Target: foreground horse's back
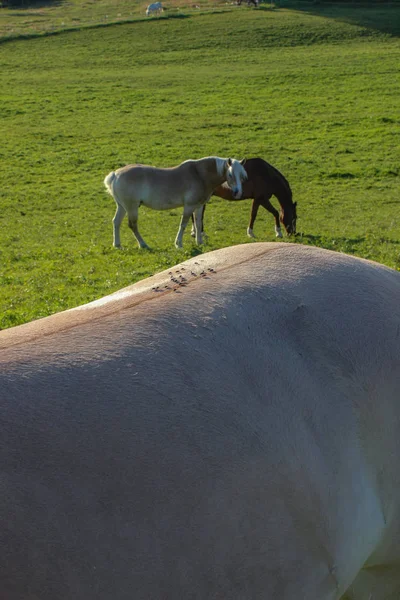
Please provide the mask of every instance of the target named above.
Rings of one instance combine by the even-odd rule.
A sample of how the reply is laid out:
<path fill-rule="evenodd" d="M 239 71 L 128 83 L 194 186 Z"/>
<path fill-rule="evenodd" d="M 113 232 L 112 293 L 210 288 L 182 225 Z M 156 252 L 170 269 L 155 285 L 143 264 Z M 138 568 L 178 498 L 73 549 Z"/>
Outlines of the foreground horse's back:
<path fill-rule="evenodd" d="M 0 588 L 6 600 L 120 600 L 233 599 L 338 600 L 346 591 L 350 600 L 394 600 L 400 598 L 400 334 L 400 274 L 379 265 L 311 247 L 286 244 L 249 244 L 205 254 L 94 303 L 0 333 L 0 459 L 1 469 Z"/>

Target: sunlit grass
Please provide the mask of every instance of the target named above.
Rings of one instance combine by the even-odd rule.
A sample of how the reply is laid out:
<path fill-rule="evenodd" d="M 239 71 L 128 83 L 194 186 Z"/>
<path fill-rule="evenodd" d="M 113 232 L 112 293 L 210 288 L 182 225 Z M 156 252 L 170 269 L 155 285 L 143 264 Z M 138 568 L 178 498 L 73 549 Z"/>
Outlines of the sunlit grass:
<path fill-rule="evenodd" d="M 172 246 L 180 220 L 180 210 L 161 212 L 140 209 L 140 231 L 153 250 L 140 252 L 125 221 L 122 228 L 122 251 L 113 250 L 111 220 L 116 206 L 103 188 L 103 178 L 112 169 L 134 161 L 166 166 L 207 155 L 262 156 L 286 174 L 299 206 L 299 242 L 318 245 L 372 259 L 400 269 L 399 151 L 398 147 L 400 82 L 398 76 L 400 41 L 388 32 L 386 18 L 370 27 L 364 10 L 363 22 L 354 23 L 351 12 L 338 18 L 290 9 L 253 10 L 243 6 L 181 19 L 155 19 L 0 44 L 1 140 L 2 183 L 0 190 L 0 327 L 11 326 L 89 301 L 134 282 L 201 251 L 249 241 L 246 232 L 250 202 L 234 204 L 213 198 L 206 212 L 207 244 L 200 250 L 186 232 L 182 252 Z M 274 241 L 273 217 L 261 210 L 254 229 L 259 241 Z"/>

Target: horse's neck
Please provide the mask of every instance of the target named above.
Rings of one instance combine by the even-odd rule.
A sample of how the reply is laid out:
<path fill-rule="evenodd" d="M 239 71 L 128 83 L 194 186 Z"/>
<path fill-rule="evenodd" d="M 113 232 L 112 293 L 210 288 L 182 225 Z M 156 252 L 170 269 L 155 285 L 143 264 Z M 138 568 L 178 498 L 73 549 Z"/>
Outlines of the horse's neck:
<path fill-rule="evenodd" d="M 213 195 L 228 200 L 232 200 L 234 199 L 232 190 L 229 187 L 227 183 L 223 183 L 213 190 Z"/>
<path fill-rule="evenodd" d="M 275 194 L 282 208 L 284 209 L 293 205 L 292 192 L 290 187 L 285 178 L 283 178 L 282 186 L 280 190 Z"/>
<path fill-rule="evenodd" d="M 278 200 L 282 208 L 283 208 L 293 205 L 292 196 L 292 192 L 289 184 L 287 180 L 279 170 L 269 163 L 267 163 L 268 169 L 272 174 L 278 182 L 278 188 L 274 194 Z"/>
<path fill-rule="evenodd" d="M 198 161 L 198 167 L 203 176 L 205 181 L 209 182 L 212 188 L 213 189 L 222 184 L 226 179 L 226 159 L 218 157 L 207 157 Z"/>

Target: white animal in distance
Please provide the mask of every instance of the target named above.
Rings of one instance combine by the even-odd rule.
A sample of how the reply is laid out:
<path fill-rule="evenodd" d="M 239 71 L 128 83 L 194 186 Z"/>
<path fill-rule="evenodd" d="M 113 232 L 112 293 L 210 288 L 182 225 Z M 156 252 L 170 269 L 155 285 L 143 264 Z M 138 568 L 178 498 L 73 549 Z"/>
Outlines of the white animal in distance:
<path fill-rule="evenodd" d="M 150 14 L 160 14 L 163 10 L 162 3 L 160 2 L 157 2 L 149 4 L 146 10 L 146 16 L 150 16 Z"/>

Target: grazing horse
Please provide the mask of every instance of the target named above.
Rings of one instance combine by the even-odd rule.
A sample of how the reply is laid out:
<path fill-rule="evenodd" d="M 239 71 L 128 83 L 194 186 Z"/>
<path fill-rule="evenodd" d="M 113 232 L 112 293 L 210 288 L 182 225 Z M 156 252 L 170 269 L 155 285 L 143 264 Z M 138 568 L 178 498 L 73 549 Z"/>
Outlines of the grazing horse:
<path fill-rule="evenodd" d="M 399 600 L 400 587 L 400 273 L 371 262 L 313 247 L 279 243 L 256 243 L 210 252 L 92 303 L 0 333 L 0 587 L 3 600 L 251 600 L 340 600 Z"/>
<path fill-rule="evenodd" d="M 114 236 L 114 247 L 120 247 L 120 226 L 126 212 L 128 216 L 129 224 L 140 248 L 148 247 L 138 231 L 138 210 L 141 205 L 157 210 L 171 209 L 184 206 L 183 214 L 175 243 L 176 248 L 182 247 L 182 237 L 187 224 L 192 214 L 196 211 L 196 240 L 197 244 L 202 244 L 201 219 L 201 208 L 210 198 L 214 188 L 226 181 L 234 198 L 240 198 L 242 194 L 242 182 L 247 178 L 247 174 L 241 162 L 232 158 L 207 157 L 197 160 L 188 160 L 173 168 L 159 168 L 143 165 L 129 165 L 112 172 L 105 178 L 104 183 L 108 192 L 112 195 L 117 205 L 117 209 L 113 220 Z"/>
<path fill-rule="evenodd" d="M 162 3 L 160 2 L 156 2 L 149 4 L 146 10 L 146 16 L 148 16 L 153 13 L 156 14 L 158 14 L 162 12 L 163 10 Z"/>
<path fill-rule="evenodd" d="M 296 234 L 297 208 L 297 203 L 292 201 L 292 192 L 289 183 L 280 171 L 261 158 L 251 158 L 244 161 L 244 167 L 247 173 L 247 180 L 244 184 L 241 198 L 234 197 L 227 186 L 223 184 L 213 191 L 213 195 L 229 200 L 236 200 L 253 199 L 251 210 L 250 222 L 247 231 L 248 236 L 254 238 L 253 229 L 259 207 L 262 206 L 274 216 L 275 220 L 275 227 L 276 237 L 282 238 L 280 223 L 283 224 L 288 235 Z M 273 195 L 277 198 L 280 204 L 280 214 L 271 203 L 270 199 Z M 202 213 L 202 226 L 203 228 L 204 207 Z M 194 226 L 192 230 L 192 236 L 194 231 Z"/>

